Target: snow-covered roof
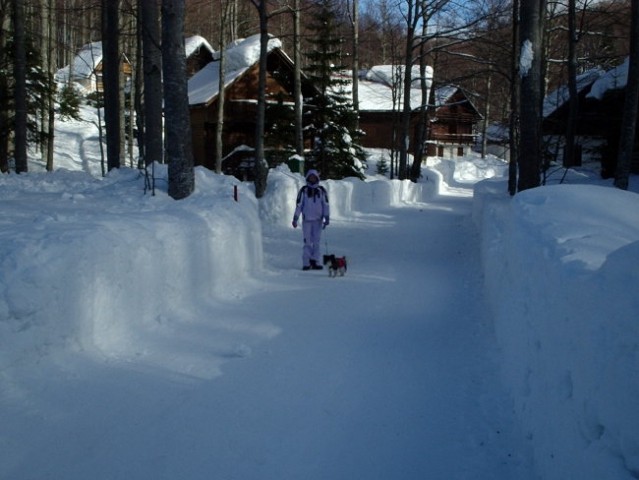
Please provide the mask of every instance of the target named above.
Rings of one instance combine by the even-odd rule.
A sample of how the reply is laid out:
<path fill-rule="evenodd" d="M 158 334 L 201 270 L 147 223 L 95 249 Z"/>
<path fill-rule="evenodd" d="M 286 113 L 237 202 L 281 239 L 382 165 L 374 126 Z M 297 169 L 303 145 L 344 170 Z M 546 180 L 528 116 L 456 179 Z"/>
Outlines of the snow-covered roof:
<path fill-rule="evenodd" d="M 549 116 L 568 101 L 570 97 L 569 89 L 567 85 L 563 85 L 545 96 L 543 106 L 543 116 L 544 118 Z M 605 73 L 599 69 L 592 69 L 576 77 L 577 87 L 577 91 L 580 92 L 592 85 L 599 78 Z"/>
<path fill-rule="evenodd" d="M 403 75 L 403 70 L 402 66 L 384 65 L 372 67 L 359 82 L 358 89 L 359 107 L 360 111 L 396 111 L 402 109 L 403 96 L 399 95 L 393 103 L 393 96 L 392 85 L 397 85 L 401 88 L 404 85 L 401 79 Z M 422 92 L 420 86 L 420 78 L 419 67 L 415 66 L 412 71 L 411 106 L 412 109 L 417 109 L 423 104 L 422 99 Z M 432 84 L 433 72 L 432 67 L 426 67 L 426 79 L 427 87 L 429 90 Z M 348 85 L 346 89 L 350 92 L 352 86 Z"/>
<path fill-rule="evenodd" d="M 597 79 L 592 86 L 591 90 L 586 97 L 590 98 L 594 98 L 598 100 L 602 100 L 607 91 L 625 88 L 628 76 L 629 58 L 625 58 L 627 59 L 620 65 L 606 72 Z"/>
<path fill-rule="evenodd" d="M 373 82 L 380 83 L 390 86 L 402 81 L 404 66 L 392 65 L 377 65 L 368 70 L 365 75 L 365 79 Z M 421 78 L 419 65 L 414 65 L 411 70 L 411 75 L 413 87 L 419 88 Z M 429 88 L 432 81 L 433 72 L 432 67 L 427 66 L 425 74 Z"/>
<path fill-rule="evenodd" d="M 256 34 L 243 40 L 233 43 L 225 49 L 225 87 L 229 86 L 249 68 L 259 61 L 260 49 L 260 35 Z M 214 52 L 215 61 L 211 62 L 189 79 L 188 85 L 189 105 L 207 104 L 219 94 L 219 52 Z M 271 36 L 268 43 L 268 53 L 281 47 L 281 40 Z"/>
<path fill-rule="evenodd" d="M 185 53 L 187 58 L 196 52 L 201 48 L 208 50 L 213 55 L 215 51 L 208 41 L 203 37 L 198 35 L 194 35 L 185 39 Z"/>
<path fill-rule="evenodd" d="M 82 47 L 78 54 L 74 57 L 73 66 L 73 76 L 80 78 L 90 78 L 96 67 L 101 63 L 103 56 L 102 42 L 93 42 Z"/>
<path fill-rule="evenodd" d="M 439 107 L 446 104 L 450 99 L 459 89 L 459 87 L 455 85 L 447 85 L 440 87 L 435 90 L 435 106 Z"/>

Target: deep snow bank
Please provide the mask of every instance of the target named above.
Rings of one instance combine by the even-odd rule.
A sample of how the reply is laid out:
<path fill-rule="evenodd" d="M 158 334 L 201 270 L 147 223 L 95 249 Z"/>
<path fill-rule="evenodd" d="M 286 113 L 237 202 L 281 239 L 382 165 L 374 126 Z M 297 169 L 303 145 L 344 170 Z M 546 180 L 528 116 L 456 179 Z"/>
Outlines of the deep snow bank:
<path fill-rule="evenodd" d="M 166 195 L 167 166 L 156 166 L 156 196 L 144 192 L 144 179 L 138 171 L 124 168 L 112 171 L 105 179 L 97 179 L 83 172 L 60 170 L 56 172 L 0 176 L 0 197 L 3 203 L 0 261 L 0 367 L 26 360 L 34 361 L 52 351 L 72 349 L 96 356 L 122 360 L 143 358 L 155 366 L 191 375 L 211 376 L 218 373 L 204 354 L 199 360 L 183 353 L 165 354 L 168 339 L 179 334 L 181 324 L 203 322 L 218 325 L 217 338 L 237 328 L 251 329 L 256 335 L 269 337 L 278 333 L 267 325 L 227 325 L 224 319 L 206 319 L 209 304 L 241 298 L 263 263 L 262 224 L 288 225 L 292 217 L 298 188 L 303 184 L 303 178 L 283 168 L 270 173 L 267 195 L 259 202 L 255 199 L 251 184 L 243 184 L 232 177 L 217 175 L 203 168 L 196 168 L 196 192 L 178 203 Z M 376 179 L 366 182 L 354 180 L 324 182 L 331 196 L 333 219 L 421 199 L 429 185 Z M 244 355 L 251 347 L 242 344 L 227 351 L 231 340 L 221 341 L 220 356 Z M 239 201 L 233 201 L 233 186 L 239 188 Z"/>
<path fill-rule="evenodd" d="M 481 225 L 487 289 L 495 312 L 495 328 L 504 356 L 504 374 L 511 387 L 516 411 L 534 447 L 536 464 L 542 479 L 639 479 L 639 325 L 637 321 L 639 308 L 639 195 L 610 188 L 583 185 L 544 187 L 523 192 L 510 199 L 503 181 L 483 181 L 475 187 L 475 219 Z"/>
<path fill-rule="evenodd" d="M 252 193 L 240 184 L 240 202 L 233 201 L 233 180 L 201 169 L 196 170 L 196 192 L 187 199 L 177 202 L 166 196 L 166 167 L 157 166 L 158 195 L 143 194 L 144 180 L 136 170 L 122 169 L 111 172 L 107 178 L 99 180 L 80 172 L 59 171 L 45 174 L 0 175 L 0 194 L 3 203 L 0 260 L 0 365 L 10 365 L 24 358 L 41 356 L 51 349 L 70 348 L 120 358 L 138 355 L 144 347 L 140 337 L 151 332 L 160 333 L 172 319 L 186 321 L 198 311 L 198 306 L 217 298 L 239 295 L 242 283 L 261 262 L 262 249 L 257 204 Z"/>
<path fill-rule="evenodd" d="M 359 213 L 375 212 L 382 209 L 424 201 L 436 191 L 437 183 L 430 181 L 415 183 L 409 181 L 389 180 L 383 177 L 369 177 L 365 182 L 354 178 L 337 181 L 327 180 L 321 182 L 329 194 L 331 214 L 332 219 L 352 218 Z M 289 225 L 292 219 L 295 207 L 295 202 L 298 190 L 304 185 L 303 175 L 291 173 L 287 166 L 283 165 L 270 172 L 268 179 L 268 190 L 264 198 L 260 200 L 260 216 L 267 223 L 280 226 Z"/>

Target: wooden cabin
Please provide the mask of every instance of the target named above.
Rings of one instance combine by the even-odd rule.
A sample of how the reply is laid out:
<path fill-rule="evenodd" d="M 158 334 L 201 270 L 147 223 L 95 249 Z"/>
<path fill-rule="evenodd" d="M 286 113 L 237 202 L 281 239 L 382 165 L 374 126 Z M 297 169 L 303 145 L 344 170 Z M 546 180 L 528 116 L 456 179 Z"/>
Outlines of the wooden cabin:
<path fill-rule="evenodd" d="M 477 138 L 476 125 L 483 118 L 464 90 L 456 86 L 444 86 L 435 91 L 435 108 L 433 114 L 429 115 L 429 128 L 427 140 L 427 155 L 451 158 L 463 156 L 469 153 L 475 144 Z"/>
<path fill-rule="evenodd" d="M 548 159 L 562 163 L 565 167 L 578 166 L 585 162 L 601 162 L 601 175 L 605 178 L 613 177 L 615 172 L 625 99 L 625 85 L 627 77 L 627 62 L 607 72 L 595 69 L 577 76 L 578 106 L 576 124 L 576 157 L 570 162 L 564 159 L 565 138 L 569 115 L 569 99 L 568 88 L 565 84 L 547 95 L 544 102 L 544 115 L 542 125 L 545 154 Z M 631 167 L 632 173 L 639 173 L 639 122 L 638 123 Z"/>
<path fill-rule="evenodd" d="M 225 52 L 226 75 L 224 93 L 224 108 L 223 155 L 222 172 L 246 179 L 251 178 L 254 156 L 259 76 L 259 36 L 255 35 L 229 48 Z M 194 158 L 195 164 L 215 169 L 216 134 L 218 121 L 219 89 L 219 54 L 216 59 L 207 65 L 189 80 L 189 98 Z M 294 105 L 293 90 L 293 62 L 281 49 L 281 42 L 275 38 L 270 38 L 267 59 L 267 77 L 266 86 L 267 110 L 276 105 L 288 107 L 291 113 Z M 303 96 L 310 91 L 307 84 L 303 84 Z"/>
<path fill-rule="evenodd" d="M 194 35 L 185 39 L 185 48 L 186 62 L 187 78 L 190 78 L 212 61 L 214 60 L 215 51 L 206 39 L 198 35 Z"/>
<path fill-rule="evenodd" d="M 373 67 L 362 74 L 358 84 L 359 110 L 359 127 L 364 133 L 360 140 L 361 145 L 366 148 L 391 149 L 399 149 L 399 134 L 403 105 L 403 96 L 401 90 L 402 83 L 400 79 L 402 75 L 402 66 L 388 65 L 379 65 Z M 421 114 L 422 96 L 422 91 L 419 84 L 419 67 L 414 67 L 412 74 L 414 80 L 411 92 L 411 109 L 410 130 L 412 134 L 410 144 L 413 150 L 416 145 L 416 135 Z M 432 74 L 432 69 L 427 67 L 427 96 L 429 96 Z"/>
<path fill-rule="evenodd" d="M 403 97 L 397 81 L 396 66 L 379 66 L 369 70 L 359 84 L 360 112 L 359 122 L 360 128 L 366 135 L 360 140 L 364 147 L 371 148 L 398 149 L 401 139 L 398 138 L 403 107 Z M 456 86 L 448 86 L 437 89 L 434 94 L 436 108 L 428 111 L 427 154 L 431 156 L 452 157 L 464 155 L 470 151 L 475 143 L 476 137 L 475 128 L 482 117 L 464 91 Z M 412 153 L 416 151 L 419 127 L 424 107 L 428 102 L 424 101 L 420 86 L 419 69 L 413 71 L 414 82 L 411 90 L 410 149 Z M 433 71 L 427 68 L 427 88 L 426 97 L 431 98 L 430 93 Z"/>

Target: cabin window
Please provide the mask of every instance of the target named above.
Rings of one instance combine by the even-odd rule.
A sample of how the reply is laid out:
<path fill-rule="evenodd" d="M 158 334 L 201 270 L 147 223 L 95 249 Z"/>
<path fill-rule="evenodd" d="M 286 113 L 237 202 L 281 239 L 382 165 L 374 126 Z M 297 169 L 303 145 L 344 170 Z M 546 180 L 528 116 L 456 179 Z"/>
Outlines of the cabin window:
<path fill-rule="evenodd" d="M 458 147 L 457 148 L 457 156 L 461 156 L 460 157 L 464 155 L 464 148 L 460 146 Z"/>

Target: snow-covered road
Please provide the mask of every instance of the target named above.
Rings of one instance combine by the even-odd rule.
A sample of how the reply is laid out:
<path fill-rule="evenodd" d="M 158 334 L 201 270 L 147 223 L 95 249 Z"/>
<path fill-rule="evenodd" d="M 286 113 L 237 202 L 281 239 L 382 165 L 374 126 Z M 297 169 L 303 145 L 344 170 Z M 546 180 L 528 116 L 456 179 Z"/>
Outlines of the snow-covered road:
<path fill-rule="evenodd" d="M 325 272 L 300 272 L 299 231 L 270 231 L 266 244 L 268 264 L 284 266 L 284 271 L 271 271 L 272 282 L 279 286 L 254 301 L 283 331 L 248 360 L 227 366 L 225 375 L 207 387 L 215 423 L 228 433 L 222 445 L 216 445 L 210 461 L 223 473 L 219 478 L 392 479 L 531 479 L 508 401 L 498 379 L 494 340 L 483 301 L 477 237 L 469 216 L 471 200 L 441 197 L 437 204 L 394 209 L 378 214 L 364 215 L 348 222 L 335 222 L 325 231 L 329 252 L 349 256 L 349 271 L 344 278 L 329 279 Z"/>
<path fill-rule="evenodd" d="M 346 277 L 330 279 L 326 272 L 301 272 L 301 231 L 270 224 L 264 231 L 264 267 L 261 278 L 229 302 L 215 301 L 187 313 L 180 308 L 119 334 L 115 327 L 93 333 L 106 356 L 80 348 L 54 349 L 13 364 L 2 373 L 5 428 L 1 456 L 7 478 L 85 480 L 236 479 L 240 480 L 439 479 L 446 480 L 531 479 L 530 455 L 514 421 L 509 400 L 499 381 L 496 345 L 483 297 L 478 238 L 470 217 L 471 197 L 435 196 L 433 202 L 336 217 L 324 234 L 330 252 L 349 257 L 349 269 Z"/>

